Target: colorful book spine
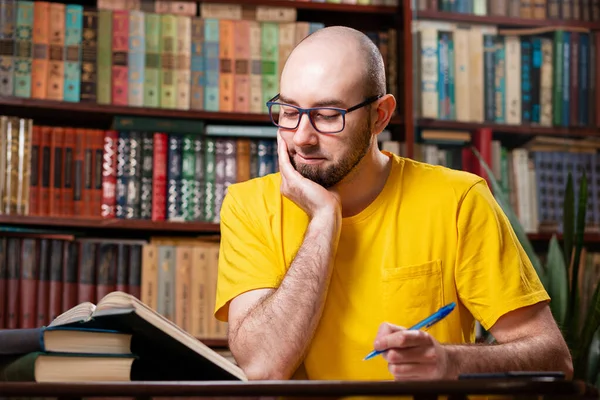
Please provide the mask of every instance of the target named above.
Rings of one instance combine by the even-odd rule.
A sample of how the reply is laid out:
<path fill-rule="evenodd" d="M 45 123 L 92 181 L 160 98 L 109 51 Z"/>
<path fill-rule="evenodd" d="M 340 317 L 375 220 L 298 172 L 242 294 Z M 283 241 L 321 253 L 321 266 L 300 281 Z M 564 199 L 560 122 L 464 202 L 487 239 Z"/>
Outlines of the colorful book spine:
<path fill-rule="evenodd" d="M 266 110 L 266 102 L 277 94 L 278 82 L 277 78 L 278 74 L 278 54 L 279 32 L 277 23 L 267 22 L 263 22 L 261 26 L 261 44 L 262 66 L 262 96 L 263 110 Z"/>
<path fill-rule="evenodd" d="M 167 220 L 172 221 L 183 221 L 181 204 L 182 167 L 182 136 L 177 134 L 170 134 L 168 140 L 169 145 L 168 150 L 167 190 Z"/>
<path fill-rule="evenodd" d="M 29 98 L 31 94 L 32 81 L 31 77 L 32 67 L 32 36 L 34 20 L 34 5 L 32 1 L 19 0 L 17 3 L 17 12 L 15 36 L 14 71 L 14 95 L 18 97 Z"/>
<path fill-rule="evenodd" d="M 266 106 L 263 102 L 262 91 L 262 71 L 261 38 L 261 26 L 259 21 L 248 21 L 249 29 L 249 42 L 250 60 L 249 97 L 250 95 L 249 108 L 251 113 L 262 113 L 267 111 Z"/>
<path fill-rule="evenodd" d="M 234 22 L 234 42 L 235 48 L 234 52 L 235 56 L 234 73 L 234 87 L 235 93 L 233 105 L 234 111 L 244 113 L 250 113 L 250 30 L 249 21 L 245 20 L 238 20 Z"/>
<path fill-rule="evenodd" d="M 215 19 L 204 19 L 204 40 L 205 62 L 205 67 L 206 85 L 204 89 L 204 109 L 207 111 L 219 111 L 219 98 L 220 100 L 219 90 L 219 20 Z"/>
<path fill-rule="evenodd" d="M 129 45 L 128 41 L 129 31 L 129 11 L 118 10 L 113 12 L 112 41 L 112 94 L 111 103 L 117 105 L 128 105 L 128 51 Z"/>
<path fill-rule="evenodd" d="M 148 13 L 144 15 L 145 29 L 145 49 L 144 82 L 144 96 L 143 103 L 144 107 L 158 108 L 160 104 L 160 67 L 161 63 L 160 56 L 160 44 L 161 32 L 160 15 L 152 13 Z"/>
<path fill-rule="evenodd" d="M 194 139 L 195 167 L 194 180 L 195 178 L 194 187 L 194 194 L 192 198 L 192 203 L 191 205 L 193 210 L 192 215 L 192 219 L 195 221 L 203 221 L 205 196 L 205 167 L 204 144 L 204 139 L 197 136 Z"/>
<path fill-rule="evenodd" d="M 31 79 L 32 83 L 31 93 L 31 97 L 37 99 L 45 99 L 49 66 L 49 31 L 50 21 L 49 17 L 50 3 L 45 1 L 36 1 L 34 5 L 34 18 L 32 39 L 33 43 L 33 51 Z"/>
<path fill-rule="evenodd" d="M 153 184 L 152 180 L 153 174 L 153 133 L 149 132 L 142 132 L 142 157 L 141 174 L 140 199 L 140 219 L 150 220 L 152 217 L 152 212 Z"/>
<path fill-rule="evenodd" d="M 129 181 L 128 171 L 130 150 L 129 152 L 130 144 L 130 133 L 127 131 L 120 131 L 118 136 L 117 153 L 117 164 L 116 173 L 117 177 L 116 182 L 116 201 L 115 214 L 116 218 L 125 218 L 127 197 L 127 189 Z"/>
<path fill-rule="evenodd" d="M 145 14 L 137 10 L 131 10 L 129 16 L 128 61 L 128 105 L 140 107 L 144 105 L 144 89 L 145 57 L 145 25 L 144 20 Z"/>
<path fill-rule="evenodd" d="M 167 196 L 166 192 L 167 182 L 168 148 L 168 135 L 164 133 L 154 133 L 153 138 L 153 169 L 152 174 L 152 221 L 164 221 L 166 218 Z"/>
<path fill-rule="evenodd" d="M 50 3 L 50 40 L 49 73 L 47 83 L 47 89 L 46 98 L 50 100 L 62 101 L 64 94 L 64 83 L 65 33 L 65 5 L 60 3 Z"/>
<path fill-rule="evenodd" d="M 216 160 L 216 142 L 215 138 L 209 138 L 207 137 L 204 142 L 205 150 L 204 156 L 205 166 L 205 181 L 204 212 L 203 212 L 205 221 L 213 221 L 215 217 L 215 182 Z"/>
<path fill-rule="evenodd" d="M 98 11 L 90 8 L 84 8 L 83 15 L 83 27 L 81 51 L 81 78 L 80 101 L 85 102 L 96 103 L 97 101 L 97 47 L 98 38 L 97 34 L 98 28 Z"/>
<path fill-rule="evenodd" d="M 190 110 L 190 83 L 191 73 L 190 69 L 191 57 L 191 17 L 183 15 L 177 15 L 176 66 L 176 109 Z"/>
<path fill-rule="evenodd" d="M 138 131 L 129 131 L 129 144 L 127 162 L 125 170 L 126 194 L 124 216 L 125 219 L 140 219 L 140 192 L 141 184 L 142 162 L 142 133 Z"/>
<path fill-rule="evenodd" d="M 96 95 L 98 104 L 111 104 L 112 100 L 112 28 L 113 22 L 112 11 L 109 10 L 99 9 L 98 14 L 97 47 L 97 78 Z"/>
<path fill-rule="evenodd" d="M 191 62 L 190 67 L 191 71 L 190 92 L 190 108 L 194 110 L 202 110 L 204 107 L 204 88 L 205 84 L 204 59 L 204 48 L 203 44 L 204 38 L 204 20 L 200 17 L 195 17 L 192 19 L 191 46 Z"/>
<path fill-rule="evenodd" d="M 15 0 L 0 0 L 0 64 L 3 68 L 0 68 L 0 96 L 12 96 L 14 92 L 13 76 L 14 74 L 14 62 L 15 32 L 17 5 Z"/>
<path fill-rule="evenodd" d="M 82 40 L 83 18 L 83 7 L 79 5 L 69 4 L 65 10 L 65 64 L 64 69 L 65 75 L 63 101 L 80 102 L 81 63 L 81 50 Z"/>
<path fill-rule="evenodd" d="M 195 192 L 195 168 L 196 156 L 194 146 L 194 142 L 195 134 L 184 134 L 183 139 L 181 181 L 181 213 L 184 221 L 189 221 L 193 220 L 193 199 Z"/>
<path fill-rule="evenodd" d="M 175 57 L 177 35 L 176 16 L 167 14 L 161 15 L 161 35 L 160 48 L 161 60 L 160 83 L 160 104 L 161 108 L 165 108 L 172 109 L 176 108 L 176 72 L 175 68 L 176 56 Z"/>
<path fill-rule="evenodd" d="M 236 56 L 234 53 L 235 49 L 234 36 L 234 21 L 230 20 L 220 20 L 219 23 L 219 111 L 226 112 L 233 112 L 235 90 L 234 85 L 234 75 L 233 66 Z"/>

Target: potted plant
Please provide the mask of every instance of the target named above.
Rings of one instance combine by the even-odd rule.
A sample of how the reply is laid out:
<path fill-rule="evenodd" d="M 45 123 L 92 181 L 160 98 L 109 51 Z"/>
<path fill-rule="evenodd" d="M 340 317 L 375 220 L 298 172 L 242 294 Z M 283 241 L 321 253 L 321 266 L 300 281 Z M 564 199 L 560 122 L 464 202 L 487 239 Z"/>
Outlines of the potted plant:
<path fill-rule="evenodd" d="M 579 196 L 576 204 L 572 174 L 569 171 L 563 205 L 563 231 L 562 250 L 555 233 L 551 236 L 545 266 L 541 261 L 518 218 L 511 206 L 508 195 L 496 179 L 492 171 L 475 148 L 470 147 L 488 176 L 492 191 L 496 200 L 507 216 L 521 244 L 531 261 L 551 299 L 550 306 L 553 315 L 571 352 L 574 368 L 574 378 L 583 380 L 590 384 L 600 387 L 599 361 L 600 357 L 600 284 L 593 282 L 595 289 L 588 309 L 580 312 L 579 302 L 581 290 L 578 285 L 579 268 L 584 236 L 586 208 L 588 197 L 587 179 L 584 172 L 579 187 Z M 569 281 L 569 271 L 572 277 Z"/>

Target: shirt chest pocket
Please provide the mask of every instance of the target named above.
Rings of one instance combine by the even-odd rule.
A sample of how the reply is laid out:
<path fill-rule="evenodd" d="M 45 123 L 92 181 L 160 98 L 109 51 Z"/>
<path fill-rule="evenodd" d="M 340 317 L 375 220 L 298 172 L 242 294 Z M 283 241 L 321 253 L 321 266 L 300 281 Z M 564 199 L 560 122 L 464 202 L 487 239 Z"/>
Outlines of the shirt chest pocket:
<path fill-rule="evenodd" d="M 442 260 L 433 260 L 424 263 L 383 269 L 382 279 L 383 298 L 383 308 L 386 320 L 391 323 L 408 328 L 419 322 L 432 314 L 444 305 L 443 281 L 442 276 Z"/>

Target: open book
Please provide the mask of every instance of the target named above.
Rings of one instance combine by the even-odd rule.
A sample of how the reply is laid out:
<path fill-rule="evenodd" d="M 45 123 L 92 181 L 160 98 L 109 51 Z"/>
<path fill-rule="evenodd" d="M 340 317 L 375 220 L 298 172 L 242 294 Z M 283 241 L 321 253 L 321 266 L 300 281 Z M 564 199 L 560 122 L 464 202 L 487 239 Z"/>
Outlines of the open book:
<path fill-rule="evenodd" d="M 131 351 L 138 357 L 132 369 L 132 380 L 248 380 L 240 368 L 164 317 L 133 296 L 124 292 L 116 291 L 105 296 L 95 305 L 89 302 L 81 303 L 55 318 L 49 326 L 65 326 L 110 329 L 132 334 Z"/>

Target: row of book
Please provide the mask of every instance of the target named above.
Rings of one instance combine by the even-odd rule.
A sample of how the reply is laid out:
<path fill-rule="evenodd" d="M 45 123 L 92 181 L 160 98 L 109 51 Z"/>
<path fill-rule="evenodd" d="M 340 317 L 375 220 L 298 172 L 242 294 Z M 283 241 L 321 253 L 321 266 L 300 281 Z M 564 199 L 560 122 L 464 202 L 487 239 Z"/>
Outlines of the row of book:
<path fill-rule="evenodd" d="M 96 303 L 111 292 L 121 291 L 132 295 L 161 315 L 195 337 L 203 339 L 225 339 L 227 334 L 227 324 L 219 321 L 212 315 L 215 305 L 219 246 L 218 239 L 202 238 L 153 238 L 143 240 L 77 237 L 69 234 L 32 233 L 6 234 L 0 237 L 0 329 L 22 329 L 46 326 L 61 314 L 83 302 Z"/>
<path fill-rule="evenodd" d="M 266 113 L 266 102 L 276 94 L 280 77 L 285 61 L 297 43 L 325 25 L 318 22 L 295 22 L 295 10 L 284 8 L 285 12 L 259 15 L 257 10 L 251 19 L 242 19 L 243 13 L 236 14 L 227 5 L 211 4 L 200 18 L 179 14 L 162 14 L 137 10 L 114 10 L 85 8 L 81 5 L 21 0 L 0 3 L 3 10 L 0 25 L 8 51 L 1 55 L 0 95 L 74 102 L 85 102 L 137 107 L 253 113 Z M 389 87 L 396 87 L 396 40 L 395 29 L 366 32 L 380 48 L 391 77 Z"/>
<path fill-rule="evenodd" d="M 199 11 L 201 16 L 203 7 L 209 7 L 215 3 L 200 1 L 160 0 L 97 0 L 98 8 L 102 9 L 123 10 L 121 9 L 134 10 L 139 10 L 162 13 L 183 13 L 187 15 L 195 16 Z M 398 0 L 287 0 L 291 3 L 289 7 L 294 7 L 294 2 L 299 3 L 305 2 L 360 5 L 373 5 L 398 6 Z M 241 0 L 238 4 L 231 3 L 232 7 L 249 7 Z"/>
<path fill-rule="evenodd" d="M 593 21 L 600 21 L 600 0 L 594 0 L 418 0 L 417 8 L 421 11 L 439 11 L 486 16 L 504 16 L 528 19 L 537 19 Z"/>
<path fill-rule="evenodd" d="M 545 34 L 538 34 L 534 31 L 500 31 L 494 26 L 472 26 L 442 22 L 418 21 L 415 28 L 418 32 L 420 50 L 419 69 L 420 116 L 426 118 L 519 125 L 561 126 L 566 127 L 600 126 L 600 120 L 596 98 L 599 94 L 597 83 L 600 71 L 597 66 L 597 52 L 600 45 L 600 32 L 589 33 L 557 29 Z"/>
<path fill-rule="evenodd" d="M 278 171 L 278 165 L 274 126 L 234 126 L 206 125 L 201 121 L 168 121 L 162 126 L 150 118 L 132 118 L 116 117 L 112 129 L 106 130 L 33 125 L 31 120 L 13 117 L 0 116 L 0 214 L 21 215 L 117 218 L 183 222 L 190 221 L 218 222 L 220 208 L 229 185 Z"/>
<path fill-rule="evenodd" d="M 521 146 L 509 149 L 498 140 L 493 140 L 491 133 L 483 130 L 472 134 L 468 132 L 439 132 L 425 131 L 421 133 L 420 142 L 415 145 L 415 159 L 436 165 L 442 165 L 455 169 L 473 172 L 485 177 L 480 168 L 475 168 L 480 163 L 473 159 L 472 152 L 466 145 L 474 144 L 491 169 L 495 179 L 500 184 L 526 233 L 553 232 L 562 233 L 563 201 L 569 172 L 572 174 L 574 189 L 577 196 L 584 171 L 588 185 L 588 198 L 586 216 L 586 232 L 596 232 L 600 231 L 600 153 L 600 141 L 593 139 L 576 140 L 541 136 L 537 136 Z M 482 138 L 475 145 L 471 136 Z"/>

